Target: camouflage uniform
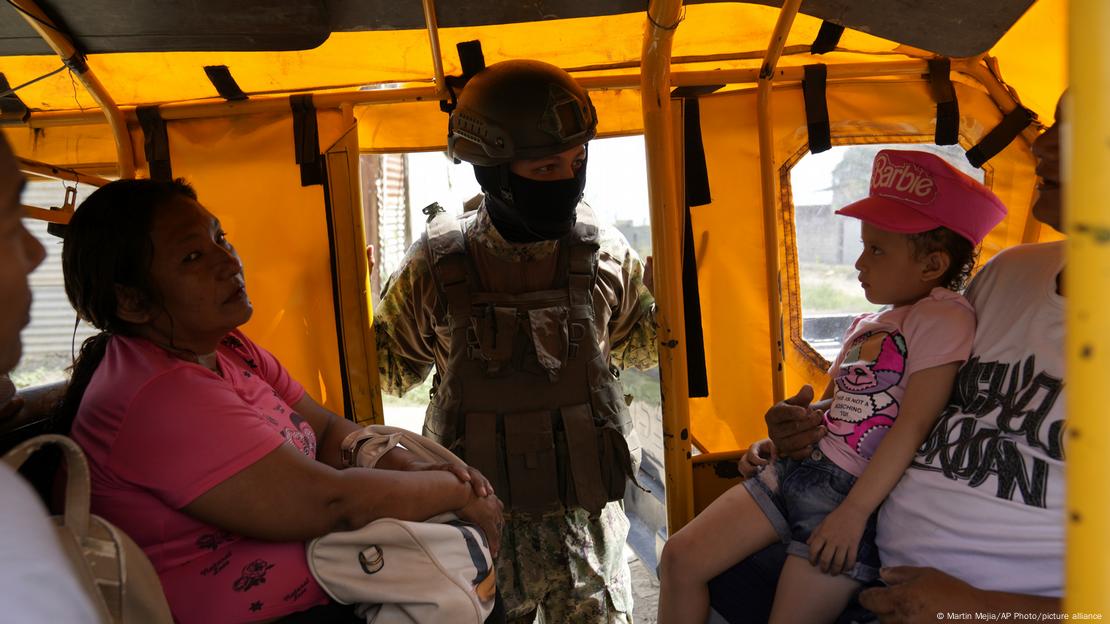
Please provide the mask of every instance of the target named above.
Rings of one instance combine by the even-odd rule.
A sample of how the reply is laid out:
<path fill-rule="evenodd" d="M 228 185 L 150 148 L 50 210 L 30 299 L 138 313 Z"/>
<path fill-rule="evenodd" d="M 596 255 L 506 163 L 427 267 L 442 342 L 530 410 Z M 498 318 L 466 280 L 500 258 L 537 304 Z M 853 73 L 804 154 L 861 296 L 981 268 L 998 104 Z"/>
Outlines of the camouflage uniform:
<path fill-rule="evenodd" d="M 623 622 L 631 620 L 631 584 L 622 549 L 628 533 L 628 521 L 619 502 L 608 504 L 596 519 L 581 509 L 539 515 L 507 514 L 503 546 L 498 562 L 498 581 L 511 620 L 527 615 L 540 606 L 546 622 Z M 419 242 L 410 248 L 400 268 L 390 277 L 375 313 L 377 348 L 383 389 L 398 396 L 424 380 L 435 363 L 441 369 L 446 361 L 450 337 L 449 328 L 436 322 L 443 314 L 424 243 Z M 595 319 L 602 351 L 619 367 L 651 368 L 657 361 L 653 300 L 643 283 L 643 264 L 618 230 L 602 226 L 594 297 Z M 483 246 L 500 259 L 521 262 L 542 258 L 556 252 L 557 241 L 522 244 L 507 243 L 494 228 L 485 209 L 481 208 L 465 223 L 467 244 Z"/>

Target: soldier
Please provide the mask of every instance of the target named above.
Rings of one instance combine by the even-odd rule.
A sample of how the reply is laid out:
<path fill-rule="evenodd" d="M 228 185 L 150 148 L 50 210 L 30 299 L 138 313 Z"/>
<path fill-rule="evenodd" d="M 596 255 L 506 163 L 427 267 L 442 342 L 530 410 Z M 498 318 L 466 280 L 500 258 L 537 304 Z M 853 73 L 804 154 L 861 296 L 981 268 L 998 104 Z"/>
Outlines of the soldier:
<path fill-rule="evenodd" d="M 502 548 L 497 561 L 498 581 L 510 622 L 531 622 L 538 613 L 547 622 L 631 622 L 631 583 L 623 552 L 629 524 L 620 501 L 639 464 L 640 445 L 630 419 L 618 377 L 620 367 L 648 368 L 656 364 L 654 301 L 644 282 L 642 262 L 619 231 L 598 225 L 591 208 L 581 201 L 586 178 L 587 142 L 596 135 L 597 117 L 588 95 L 565 71 L 544 62 L 517 60 L 495 64 L 474 75 L 462 93 L 449 122 L 449 155 L 471 163 L 484 195 L 478 209 L 457 218 L 447 211 L 432 211 L 424 237 L 410 248 L 400 268 L 389 278 L 375 316 L 380 370 L 385 390 L 399 395 L 424 380 L 434 363 L 436 373 L 423 433 L 455 450 L 490 479 L 506 506 Z"/>

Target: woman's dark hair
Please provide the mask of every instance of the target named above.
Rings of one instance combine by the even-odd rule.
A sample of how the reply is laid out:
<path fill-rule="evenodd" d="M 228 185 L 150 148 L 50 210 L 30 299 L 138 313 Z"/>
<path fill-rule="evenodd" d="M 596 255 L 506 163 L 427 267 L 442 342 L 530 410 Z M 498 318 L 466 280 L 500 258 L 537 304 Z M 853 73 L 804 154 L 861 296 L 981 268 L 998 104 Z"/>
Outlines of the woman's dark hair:
<path fill-rule="evenodd" d="M 62 263 L 66 294 L 77 315 L 101 331 L 85 340 L 72 366 L 68 388 L 52 427 L 58 433 L 68 433 L 82 398 L 95 371 L 102 360 L 111 335 L 132 335 L 134 329 L 118 316 L 117 286 L 131 289 L 143 300 L 156 303 L 161 299 L 149 276 L 154 250 L 150 234 L 155 212 L 162 206 L 177 198 L 197 199 L 196 192 L 184 179 L 171 181 L 133 180 L 116 180 L 95 191 L 77 208 L 65 229 L 62 256 Z"/>
<path fill-rule="evenodd" d="M 949 268 L 941 278 L 941 286 L 960 293 L 967 283 L 978 259 L 978 248 L 968 239 L 945 227 L 939 227 L 928 231 L 907 235 L 918 258 L 937 251 L 946 252 L 950 258 Z"/>

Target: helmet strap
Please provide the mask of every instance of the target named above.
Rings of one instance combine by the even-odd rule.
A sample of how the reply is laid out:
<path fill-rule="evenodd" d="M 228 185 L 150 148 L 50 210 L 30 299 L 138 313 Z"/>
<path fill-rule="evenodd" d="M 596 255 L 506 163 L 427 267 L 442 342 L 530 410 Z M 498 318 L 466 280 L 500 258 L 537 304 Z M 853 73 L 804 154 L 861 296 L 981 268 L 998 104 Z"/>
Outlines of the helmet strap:
<path fill-rule="evenodd" d="M 504 204 L 508 208 L 512 208 L 514 204 L 510 178 L 509 163 L 490 166 L 473 165 L 475 177 L 487 197 Z"/>

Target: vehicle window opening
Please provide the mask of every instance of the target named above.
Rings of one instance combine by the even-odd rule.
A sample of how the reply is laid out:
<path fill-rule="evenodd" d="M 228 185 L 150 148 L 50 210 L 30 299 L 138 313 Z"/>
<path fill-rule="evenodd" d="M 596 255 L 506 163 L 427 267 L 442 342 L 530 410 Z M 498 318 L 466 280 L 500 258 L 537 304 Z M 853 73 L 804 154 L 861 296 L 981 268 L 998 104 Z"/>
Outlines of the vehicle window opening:
<path fill-rule="evenodd" d="M 375 269 L 371 278 L 375 302 L 390 274 L 398 267 L 411 244 L 421 238 L 427 217 L 421 210 L 433 201 L 457 214 L 478 208 L 481 190 L 468 163 L 454 164 L 443 151 L 400 154 L 364 154 L 361 159 L 364 206 L 368 242 L 374 246 Z M 584 200 L 593 207 L 600 221 L 616 227 L 643 259 L 651 254 L 651 237 L 646 177 L 646 166 L 643 137 L 637 136 L 592 140 L 589 150 L 589 170 Z M 660 448 L 656 454 L 660 478 L 663 473 L 658 368 L 646 372 L 630 369 L 622 371 L 621 378 L 626 393 L 633 396 L 632 411 L 636 426 L 644 440 L 658 440 Z M 433 374 L 401 398 L 383 395 L 386 424 L 419 431 L 429 399 Z"/>
<path fill-rule="evenodd" d="M 819 154 L 807 153 L 789 169 L 788 181 L 793 205 L 792 219 L 788 214 L 786 227 L 793 227 L 796 244 L 787 253 L 796 253 L 796 271 L 788 270 L 788 279 L 798 281 L 786 290 L 797 300 L 788 302 L 790 309 L 800 309 L 800 324 L 791 319 L 790 335 L 793 343 L 819 367 L 826 370 L 840 349 L 842 338 L 852 319 L 861 313 L 878 311 L 879 306 L 869 303 L 859 285 L 854 264 L 861 250 L 859 221 L 835 215 L 836 210 L 868 195 L 872 164 L 875 154 L 882 149 L 916 149 L 935 153 L 957 168 L 980 182 L 984 181 L 984 170 L 971 166 L 961 145 L 941 146 L 929 144 L 869 144 L 836 146 Z"/>
<path fill-rule="evenodd" d="M 65 292 L 61 263 L 62 239 L 48 232 L 48 222 L 36 219 L 26 218 L 23 223 L 45 248 L 46 256 L 43 262 L 30 276 L 29 280 L 33 297 L 30 323 L 22 332 L 23 356 L 10 377 L 17 388 L 57 382 L 67 379 L 67 370 L 85 338 L 98 332 L 84 321 L 78 323 L 76 313 L 70 304 Z M 22 204 L 46 209 L 59 206 L 68 188 L 72 188 L 72 183 L 56 181 L 29 181 L 25 185 L 21 198 Z M 95 190 L 96 186 L 76 184 L 76 201 L 77 206 Z"/>

